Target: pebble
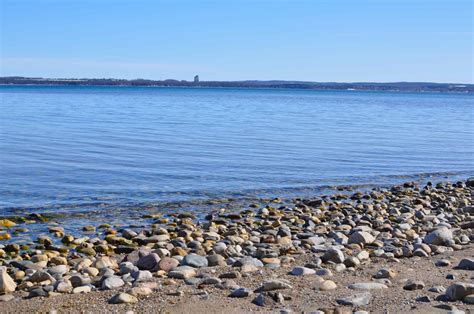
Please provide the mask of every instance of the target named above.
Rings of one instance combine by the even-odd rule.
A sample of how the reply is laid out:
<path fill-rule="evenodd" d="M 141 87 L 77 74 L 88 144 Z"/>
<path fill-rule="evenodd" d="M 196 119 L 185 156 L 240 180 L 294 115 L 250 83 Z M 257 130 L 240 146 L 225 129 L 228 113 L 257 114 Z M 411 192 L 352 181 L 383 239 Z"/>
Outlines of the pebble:
<path fill-rule="evenodd" d="M 150 254 L 140 257 L 138 261 L 136 266 L 141 270 L 157 271 L 159 269 L 158 264 L 160 260 L 160 257 L 155 253 L 150 253 Z"/>
<path fill-rule="evenodd" d="M 318 288 L 320 291 L 324 291 L 335 290 L 337 287 L 336 283 L 330 280 L 324 280 L 318 287 Z"/>
<path fill-rule="evenodd" d="M 0 302 L 8 302 L 14 299 L 15 297 L 11 294 L 3 294 L 5 295 L 0 295 Z"/>
<path fill-rule="evenodd" d="M 159 270 L 160 269 L 168 272 L 177 267 L 178 267 L 180 262 L 177 259 L 168 257 L 163 257 L 158 263 Z"/>
<path fill-rule="evenodd" d="M 28 298 L 41 297 L 47 297 L 48 295 L 47 291 L 46 291 L 41 287 L 40 287 L 30 290 L 28 297 Z"/>
<path fill-rule="evenodd" d="M 366 293 L 356 294 L 336 299 L 336 302 L 342 305 L 355 306 L 363 306 L 368 305 L 371 301 L 372 297 L 371 293 L 367 292 Z"/>
<path fill-rule="evenodd" d="M 357 290 L 366 290 L 383 289 L 387 289 L 388 287 L 384 284 L 379 283 L 375 282 L 363 282 L 361 283 L 357 283 L 351 284 L 347 287 L 350 289 Z"/>
<path fill-rule="evenodd" d="M 312 275 L 316 274 L 316 271 L 313 269 L 305 267 L 299 266 L 293 268 L 290 274 L 294 276 L 305 276 Z"/>
<path fill-rule="evenodd" d="M 134 296 L 127 293 L 117 293 L 119 294 L 115 294 L 110 300 L 109 298 L 109 303 L 113 304 L 132 303 L 137 303 L 138 301 L 138 299 Z"/>
<path fill-rule="evenodd" d="M 438 285 L 436 285 L 431 287 L 427 290 L 430 292 L 440 293 L 444 293 L 446 292 L 446 288 L 442 286 Z"/>
<path fill-rule="evenodd" d="M 79 286 L 74 288 L 73 287 L 72 293 L 75 294 L 84 293 L 88 293 L 92 291 L 91 287 L 89 286 Z"/>
<path fill-rule="evenodd" d="M 101 288 L 105 290 L 111 290 L 116 289 L 125 285 L 125 282 L 120 277 L 116 276 L 111 276 L 106 278 L 102 281 Z"/>
<path fill-rule="evenodd" d="M 331 270 L 324 268 L 320 269 L 319 268 L 316 272 L 316 276 L 317 275 L 321 277 L 332 277 L 333 275 L 331 271 Z"/>
<path fill-rule="evenodd" d="M 329 248 L 324 254 L 321 259 L 325 262 L 342 263 L 343 263 L 344 259 L 344 255 L 342 251 L 340 249 L 334 248 Z"/>
<path fill-rule="evenodd" d="M 226 264 L 225 258 L 221 255 L 215 254 L 207 256 L 208 267 L 209 266 L 225 266 Z"/>
<path fill-rule="evenodd" d="M 445 245 L 449 244 L 453 237 L 452 231 L 449 229 L 445 227 L 441 227 L 431 232 L 425 236 L 424 240 L 427 244 L 438 245 Z"/>
<path fill-rule="evenodd" d="M 129 294 L 135 296 L 147 296 L 152 294 L 153 293 L 152 289 L 151 289 L 147 287 L 133 287 L 126 292 Z"/>
<path fill-rule="evenodd" d="M 457 283 L 450 285 L 446 290 L 446 296 L 452 301 L 461 300 L 467 296 L 473 294 L 474 294 L 474 283 L 457 282 Z"/>
<path fill-rule="evenodd" d="M 55 286 L 55 290 L 58 292 L 63 293 L 68 293 L 72 292 L 73 288 L 73 287 L 70 281 L 66 279 L 61 279 L 61 280 L 56 282 Z"/>
<path fill-rule="evenodd" d="M 425 285 L 422 281 L 412 280 L 408 280 L 403 287 L 404 290 L 419 290 L 424 288 L 425 286 Z"/>
<path fill-rule="evenodd" d="M 467 258 L 463 258 L 455 268 L 457 269 L 470 270 L 474 270 L 474 259 Z"/>
<path fill-rule="evenodd" d="M 348 243 L 353 243 L 365 245 L 373 243 L 375 240 L 375 238 L 368 232 L 362 231 L 358 231 L 353 233 L 352 233 L 349 238 Z"/>
<path fill-rule="evenodd" d="M 207 267 L 208 265 L 208 259 L 205 257 L 192 253 L 185 256 L 181 264 L 184 265 L 193 267 L 198 268 L 203 267 Z"/>
<path fill-rule="evenodd" d="M 463 302 L 467 303 L 468 304 L 474 304 L 474 294 L 470 294 L 470 295 L 465 296 L 463 300 Z"/>
<path fill-rule="evenodd" d="M 431 302 L 431 298 L 428 296 L 420 296 L 416 298 L 416 301 L 419 302 L 427 302 L 425 303 Z"/>
<path fill-rule="evenodd" d="M 378 270 L 378 271 L 373 277 L 376 279 L 388 278 L 390 279 L 395 277 L 396 276 L 396 272 L 394 270 L 387 268 L 382 268 Z"/>
<path fill-rule="evenodd" d="M 0 294 L 4 294 L 14 292 L 16 289 L 17 285 L 7 272 L 6 267 L 0 266 Z"/>
<path fill-rule="evenodd" d="M 435 262 L 435 266 L 440 267 L 445 267 L 450 265 L 452 263 L 449 260 L 445 259 L 440 259 Z"/>
<path fill-rule="evenodd" d="M 137 282 L 149 281 L 153 279 L 153 276 L 151 272 L 146 270 L 147 271 L 137 271 L 131 274 L 136 283 Z"/>
<path fill-rule="evenodd" d="M 253 291 L 249 290 L 251 289 L 243 288 L 238 288 L 231 292 L 231 293 L 229 296 L 233 298 L 242 298 L 247 297 L 253 294 Z"/>
<path fill-rule="evenodd" d="M 187 279 L 196 276 L 196 272 L 194 268 L 189 266 L 179 266 L 168 273 L 168 277 L 170 278 L 183 279 Z"/>
<path fill-rule="evenodd" d="M 281 280 L 266 280 L 268 281 L 264 281 L 260 288 L 257 290 L 262 291 L 269 291 L 281 289 L 290 289 L 293 287 L 289 284 Z"/>

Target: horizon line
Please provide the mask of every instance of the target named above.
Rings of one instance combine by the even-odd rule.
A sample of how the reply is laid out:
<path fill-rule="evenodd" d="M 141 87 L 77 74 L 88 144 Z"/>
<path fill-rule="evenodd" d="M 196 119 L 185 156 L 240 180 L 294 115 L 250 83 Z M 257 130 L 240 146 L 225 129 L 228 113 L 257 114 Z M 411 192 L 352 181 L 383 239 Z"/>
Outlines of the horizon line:
<path fill-rule="evenodd" d="M 351 81 L 310 81 L 302 80 L 280 79 L 256 79 L 234 80 L 214 80 L 194 82 L 192 81 L 171 78 L 163 79 L 136 78 L 130 79 L 125 78 L 103 77 L 53 77 L 31 76 L 25 76 L 9 75 L 7 76 L 0 76 L 0 79 L 11 78 L 37 79 L 50 80 L 77 80 L 75 81 L 84 80 L 113 80 L 134 81 L 141 80 L 161 82 L 170 81 L 186 82 L 200 84 L 198 83 L 215 82 L 273 82 L 296 83 L 330 84 L 399 84 L 403 83 L 414 84 L 440 84 L 461 85 L 472 86 L 474 83 L 452 82 L 417 81 Z"/>

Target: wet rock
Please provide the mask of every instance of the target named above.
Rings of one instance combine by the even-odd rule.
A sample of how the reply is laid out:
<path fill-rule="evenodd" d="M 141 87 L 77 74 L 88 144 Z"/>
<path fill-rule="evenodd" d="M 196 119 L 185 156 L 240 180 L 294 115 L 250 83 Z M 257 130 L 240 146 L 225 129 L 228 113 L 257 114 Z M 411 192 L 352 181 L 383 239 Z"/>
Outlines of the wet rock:
<path fill-rule="evenodd" d="M 115 295 L 110 299 L 109 298 L 109 303 L 114 304 L 133 303 L 137 303 L 138 301 L 138 299 L 134 296 L 127 293 L 119 293 Z"/>
<path fill-rule="evenodd" d="M 96 230 L 97 229 L 93 226 L 91 225 L 87 225 L 83 227 L 82 230 L 88 232 L 92 232 Z"/>

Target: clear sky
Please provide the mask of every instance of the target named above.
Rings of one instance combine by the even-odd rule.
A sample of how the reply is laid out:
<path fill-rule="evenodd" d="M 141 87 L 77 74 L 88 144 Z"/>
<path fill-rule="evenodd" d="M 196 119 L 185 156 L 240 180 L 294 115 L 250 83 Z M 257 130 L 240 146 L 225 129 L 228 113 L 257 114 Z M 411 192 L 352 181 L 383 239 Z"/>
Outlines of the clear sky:
<path fill-rule="evenodd" d="M 229 1 L 171 0 L 167 1 L 115 0 L 1 0 L 1 75 L 56 77 L 103 77 L 165 79 L 170 78 L 191 80 L 198 73 L 202 80 L 223 80 L 270 79 L 320 81 L 423 81 L 473 83 L 473 0 L 386 0 L 268 1 Z"/>

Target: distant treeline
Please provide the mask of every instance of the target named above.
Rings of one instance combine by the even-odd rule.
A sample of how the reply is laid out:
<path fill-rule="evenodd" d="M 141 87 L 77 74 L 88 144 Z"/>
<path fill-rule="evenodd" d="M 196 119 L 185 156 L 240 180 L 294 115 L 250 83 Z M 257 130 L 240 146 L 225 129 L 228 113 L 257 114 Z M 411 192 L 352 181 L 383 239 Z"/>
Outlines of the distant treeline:
<path fill-rule="evenodd" d="M 55 85 L 78 86 L 149 86 L 172 87 L 209 87 L 220 88 L 225 87 L 248 88 L 292 88 L 303 89 L 326 90 L 354 90 L 377 91 L 395 91 L 418 92 L 463 92 L 474 93 L 474 84 L 427 83 L 423 82 L 405 82 L 383 83 L 360 82 L 350 83 L 318 82 L 290 81 L 282 81 L 278 80 L 266 81 L 248 80 L 250 81 L 205 81 L 195 82 L 169 79 L 165 80 L 159 80 L 137 79 L 132 80 L 118 79 L 60 79 L 38 78 L 24 77 L 0 77 L 0 84 L 5 85 Z"/>

